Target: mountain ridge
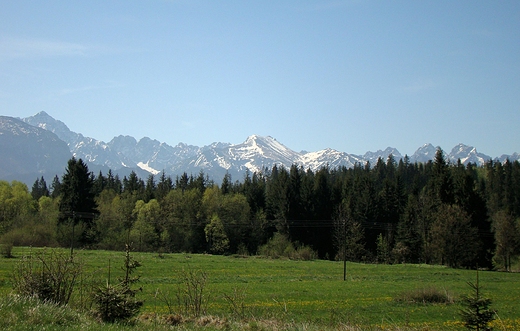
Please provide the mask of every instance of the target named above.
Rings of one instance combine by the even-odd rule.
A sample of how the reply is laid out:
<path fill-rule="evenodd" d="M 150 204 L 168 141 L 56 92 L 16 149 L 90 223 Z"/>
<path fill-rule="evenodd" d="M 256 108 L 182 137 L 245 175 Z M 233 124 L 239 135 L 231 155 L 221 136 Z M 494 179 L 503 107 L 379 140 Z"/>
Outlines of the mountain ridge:
<path fill-rule="evenodd" d="M 174 146 L 145 136 L 138 141 L 135 137 L 119 135 L 107 143 L 72 131 L 62 122 L 42 111 L 34 115 L 20 120 L 33 126 L 50 131 L 66 143 L 73 155 L 96 167 L 115 170 L 126 169 L 137 169 L 144 173 L 156 175 L 163 171 L 170 175 L 179 175 L 185 172 L 195 174 L 201 171 L 217 181 L 227 173 L 233 176 L 242 176 L 247 169 L 252 172 L 272 168 L 275 164 L 289 167 L 294 164 L 315 171 L 323 167 L 352 167 L 356 164 L 367 164 L 375 165 L 379 157 L 386 161 L 390 153 L 397 162 L 405 157 L 395 148 L 391 147 L 373 152 L 369 151 L 362 155 L 351 154 L 329 148 L 312 152 L 296 152 L 270 136 L 251 135 L 243 142 L 238 144 L 215 142 L 209 145 L 200 147 L 180 142 Z M 450 154 L 445 154 L 448 161 L 455 163 L 460 159 L 463 164 L 474 163 L 480 166 L 493 158 L 478 152 L 475 147 L 460 143 L 451 149 Z M 429 142 L 417 149 L 414 154 L 408 157 L 410 162 L 427 162 L 433 159 L 439 146 L 435 147 Z M 511 155 L 503 155 L 495 160 L 520 160 L 520 155 L 515 153 Z"/>
<path fill-rule="evenodd" d="M 5 116 L 0 116 L 0 156 L 0 174 L 2 179 L 7 180 L 18 180 L 26 182 L 45 175 L 54 177 L 55 174 L 61 174 L 65 169 L 66 165 L 72 154 L 70 152 L 67 144 L 54 134 L 44 129 L 32 126 L 18 119 Z"/>

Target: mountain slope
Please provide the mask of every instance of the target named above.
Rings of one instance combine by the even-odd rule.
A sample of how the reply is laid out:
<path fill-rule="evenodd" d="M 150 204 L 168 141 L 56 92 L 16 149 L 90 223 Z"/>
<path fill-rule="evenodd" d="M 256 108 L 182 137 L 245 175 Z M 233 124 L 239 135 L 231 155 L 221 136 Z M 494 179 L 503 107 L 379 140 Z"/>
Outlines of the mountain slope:
<path fill-rule="evenodd" d="M 41 128 L 35 127 L 17 119 L 12 117 L 0 116 L 0 178 L 6 180 L 12 180 L 17 179 L 25 182 L 32 181 L 41 176 L 52 177 L 57 174 L 62 174 L 71 155 L 66 143 L 61 140 L 53 133 Z"/>

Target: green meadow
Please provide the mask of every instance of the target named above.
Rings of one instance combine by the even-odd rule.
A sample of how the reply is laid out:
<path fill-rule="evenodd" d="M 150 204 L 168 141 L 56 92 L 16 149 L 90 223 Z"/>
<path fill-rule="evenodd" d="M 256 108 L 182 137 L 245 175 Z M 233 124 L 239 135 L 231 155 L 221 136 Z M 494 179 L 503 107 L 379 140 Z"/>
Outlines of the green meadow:
<path fill-rule="evenodd" d="M 42 249 L 28 248 L 14 248 L 14 259 L 0 258 L 0 289 L 2 298 L 0 306 L 0 328 L 15 330 L 39 329 L 42 325 L 47 325 L 46 329 L 67 330 L 165 329 L 188 330 L 196 329 L 257 330 L 449 330 L 464 329 L 459 316 L 461 295 L 471 294 L 467 282 L 476 282 L 476 271 L 426 265 L 387 265 L 347 263 L 347 280 L 343 282 L 343 263 L 323 260 L 306 261 L 278 260 L 255 257 L 178 254 L 132 253 L 133 257 L 143 265 L 136 270 L 141 279 L 137 285 L 143 289 L 138 295 L 145 303 L 137 320 L 131 325 L 103 325 L 89 317 L 89 288 L 106 283 L 109 276 L 112 282 L 122 273 L 124 252 L 78 250 L 75 257 L 83 262 L 84 270 L 70 304 L 74 310 L 64 314 L 72 314 L 71 321 L 63 324 L 47 319 L 30 321 L 23 309 L 9 302 L 17 300 L 12 294 L 12 271 L 24 255 L 35 254 Z M 520 330 L 520 274 L 488 271 L 480 271 L 479 276 L 484 295 L 493 300 L 492 308 L 497 309 L 497 319 L 492 323 L 496 330 Z M 175 326 L 165 325 L 160 316 L 182 313 L 176 295 L 182 286 L 182 276 L 191 271 L 195 274 L 204 273 L 207 278 L 204 289 L 203 314 L 206 322 L 186 317 L 184 322 Z M 447 295 L 448 303 L 411 302 L 409 294 L 431 289 Z M 29 302 L 28 310 L 37 311 Z"/>

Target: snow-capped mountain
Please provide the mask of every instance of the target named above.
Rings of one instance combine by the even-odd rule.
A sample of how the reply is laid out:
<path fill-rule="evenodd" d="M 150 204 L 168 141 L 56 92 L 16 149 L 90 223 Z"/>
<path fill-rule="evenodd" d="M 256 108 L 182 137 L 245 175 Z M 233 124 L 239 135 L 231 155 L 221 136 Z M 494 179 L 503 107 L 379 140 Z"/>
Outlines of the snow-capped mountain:
<path fill-rule="evenodd" d="M 131 168 L 137 167 L 150 173 L 157 174 L 162 171 L 180 165 L 183 159 L 195 157 L 199 152 L 201 148 L 181 143 L 174 147 L 164 143 L 145 137 L 138 141 L 134 138 L 130 136 L 119 136 L 112 139 L 107 145 L 111 151 L 117 153 L 119 160 L 119 167 L 123 166 Z"/>
<path fill-rule="evenodd" d="M 104 142 L 88 137 L 84 137 L 82 134 L 73 132 L 62 122 L 53 118 L 45 112 L 41 112 L 33 116 L 21 119 L 26 123 L 49 131 L 57 135 L 62 141 L 66 142 L 71 152 L 76 158 L 80 158 L 89 163 L 99 165 L 106 165 L 107 167 L 116 169 L 119 168 L 121 163 L 119 159 Z"/>
<path fill-rule="evenodd" d="M 265 137 L 254 135 L 250 136 L 242 143 L 236 144 L 216 142 L 210 145 L 201 147 L 181 143 L 173 146 L 145 137 L 139 140 L 129 136 L 117 136 L 107 143 L 73 132 L 62 122 L 53 118 L 44 111 L 22 120 L 26 123 L 52 132 L 67 144 L 70 151 L 76 158 L 83 158 L 93 169 L 110 170 L 120 174 L 135 170 L 140 175 L 152 174 L 156 175 L 162 171 L 169 175 L 175 176 L 185 173 L 196 175 L 201 171 L 217 182 L 227 173 L 236 179 L 240 179 L 246 170 L 253 172 L 272 168 L 275 164 L 289 168 L 294 164 L 315 171 L 325 166 L 332 168 L 343 166 L 349 168 L 357 164 L 365 165 L 368 161 L 373 167 L 380 158 L 386 161 L 391 154 L 397 163 L 403 157 L 398 150 L 391 147 L 373 152 L 368 152 L 361 156 L 330 149 L 311 152 L 296 152 L 269 136 Z M 473 147 L 459 143 L 446 157 L 448 161 L 454 163 L 460 159 L 463 164 L 474 163 L 480 166 L 492 158 L 479 152 Z M 409 158 L 411 162 L 427 162 L 433 159 L 438 148 L 429 143 L 422 146 Z M 511 156 L 501 156 L 500 160 L 520 160 L 520 155 L 516 153 Z"/>
<path fill-rule="evenodd" d="M 495 159 L 497 161 L 503 163 L 507 161 L 505 160 L 514 161 L 520 161 L 520 153 L 519 153 L 516 152 L 511 155 L 505 155 L 505 154 L 500 156 L 499 158 Z"/>
<path fill-rule="evenodd" d="M 371 165 L 375 165 L 377 162 L 379 158 L 380 158 L 385 161 L 388 159 L 389 155 L 392 155 L 396 161 L 400 160 L 403 157 L 398 150 L 394 148 L 389 147 L 384 150 L 385 151 L 379 150 L 376 152 L 366 152 L 363 156 L 362 161 L 363 159 L 364 163 L 368 161 Z"/>
<path fill-rule="evenodd" d="M 428 160 L 433 160 L 437 150 L 440 147 L 434 147 L 431 143 L 427 143 L 422 146 L 418 149 L 416 151 L 410 158 L 410 162 L 413 163 L 424 163 L 430 161 Z"/>
<path fill-rule="evenodd" d="M 491 157 L 477 152 L 476 148 L 462 144 L 459 144 L 453 148 L 448 156 L 449 161 L 455 163 L 460 159 L 461 163 L 465 164 L 472 163 L 481 165 L 487 162 L 492 159 Z"/>
<path fill-rule="evenodd" d="M 308 152 L 300 156 L 298 164 L 313 171 L 318 170 L 324 166 L 328 166 L 330 168 L 346 167 L 349 168 L 353 167 L 357 164 L 364 164 L 365 160 L 360 156 L 355 155 L 342 152 L 328 148 L 328 149 L 321 150 L 316 152 Z"/>

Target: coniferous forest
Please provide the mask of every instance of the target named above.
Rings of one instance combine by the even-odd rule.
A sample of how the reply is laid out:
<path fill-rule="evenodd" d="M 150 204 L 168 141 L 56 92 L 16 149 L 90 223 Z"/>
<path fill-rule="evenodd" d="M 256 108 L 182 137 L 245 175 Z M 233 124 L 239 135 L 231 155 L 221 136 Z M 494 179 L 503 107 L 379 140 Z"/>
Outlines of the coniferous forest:
<path fill-rule="evenodd" d="M 93 174 L 82 160 L 70 159 L 63 178 L 55 177 L 48 183 L 43 177 L 37 179 L 31 189 L 21 183 L 0 181 L 0 242 L 4 245 L 49 246 L 117 250 L 123 250 L 126 243 L 132 243 L 134 249 L 140 251 L 227 254 L 256 254 L 275 239 L 283 238 L 295 247 L 306 247 L 324 259 L 337 259 L 373 263 L 425 263 L 467 268 L 481 267 L 509 270 L 520 252 L 520 163 L 507 161 L 503 163 L 491 161 L 482 166 L 447 163 L 443 151 L 439 149 L 433 161 L 426 163 L 410 163 L 407 158 L 397 161 L 391 156 L 374 164 L 359 164 L 352 168 L 322 169 L 315 172 L 293 165 L 290 169 L 276 166 L 258 173 L 246 173 L 243 178 L 235 179 L 227 175 L 218 186 L 203 173 L 170 177 L 163 173 L 143 179 L 133 173 L 121 179 L 110 172 Z"/>

